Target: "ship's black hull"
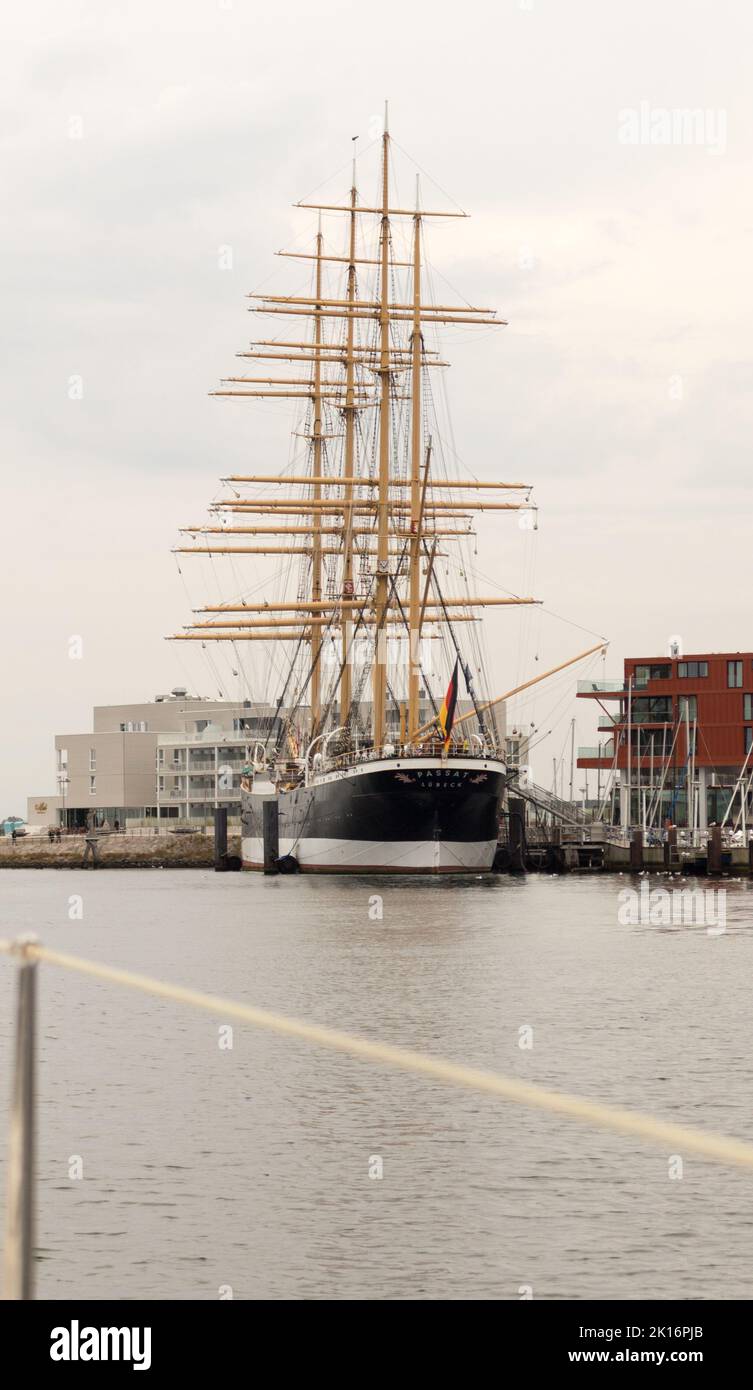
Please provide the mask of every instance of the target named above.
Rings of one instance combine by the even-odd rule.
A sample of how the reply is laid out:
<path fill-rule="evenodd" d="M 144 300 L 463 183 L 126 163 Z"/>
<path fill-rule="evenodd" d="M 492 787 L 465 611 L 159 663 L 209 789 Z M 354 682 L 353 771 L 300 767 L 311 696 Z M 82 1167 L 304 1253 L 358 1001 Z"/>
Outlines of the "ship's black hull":
<path fill-rule="evenodd" d="M 273 794 L 278 804 L 280 856 L 293 855 L 303 872 L 398 873 L 454 873 L 490 871 L 497 843 L 499 807 L 504 786 L 505 766 L 494 758 L 399 758 L 359 763 L 345 770 L 321 775 L 307 785 L 274 794 L 260 789 L 242 793 L 242 856 L 244 868 L 259 869 L 263 863 L 262 803 Z"/>

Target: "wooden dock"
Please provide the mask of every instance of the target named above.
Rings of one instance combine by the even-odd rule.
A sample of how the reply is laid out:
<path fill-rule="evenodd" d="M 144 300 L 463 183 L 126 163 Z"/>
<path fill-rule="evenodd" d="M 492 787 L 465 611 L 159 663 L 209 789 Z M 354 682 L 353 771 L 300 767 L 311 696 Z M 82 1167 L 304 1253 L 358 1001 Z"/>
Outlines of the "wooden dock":
<path fill-rule="evenodd" d="M 636 829 L 626 834 L 617 827 L 595 824 L 571 825 L 549 825 L 531 824 L 527 821 L 524 802 L 511 800 L 501 824 L 495 871 L 514 873 L 536 872 L 555 873 L 662 873 L 716 877 L 725 876 L 739 877 L 753 874 L 753 840 L 740 844 L 723 835 L 721 827 L 710 827 L 707 831 L 690 833 L 672 827 L 660 838 L 653 836 L 645 842 L 642 830 Z"/>

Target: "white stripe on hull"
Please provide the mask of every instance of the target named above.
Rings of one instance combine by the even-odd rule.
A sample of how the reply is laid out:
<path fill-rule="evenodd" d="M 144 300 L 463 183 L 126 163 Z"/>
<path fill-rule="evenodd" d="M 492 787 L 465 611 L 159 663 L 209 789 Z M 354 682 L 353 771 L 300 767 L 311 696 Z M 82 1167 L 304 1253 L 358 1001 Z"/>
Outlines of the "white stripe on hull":
<path fill-rule="evenodd" d="M 295 857 L 302 872 L 332 872 L 439 873 L 488 872 L 492 869 L 497 840 L 478 842 L 457 842 L 436 840 L 383 842 L 336 839 L 303 838 L 297 841 L 281 838 L 279 844 L 280 857 L 291 854 Z M 247 837 L 242 840 L 242 868 L 260 870 L 263 866 L 263 843 L 261 837 Z"/>

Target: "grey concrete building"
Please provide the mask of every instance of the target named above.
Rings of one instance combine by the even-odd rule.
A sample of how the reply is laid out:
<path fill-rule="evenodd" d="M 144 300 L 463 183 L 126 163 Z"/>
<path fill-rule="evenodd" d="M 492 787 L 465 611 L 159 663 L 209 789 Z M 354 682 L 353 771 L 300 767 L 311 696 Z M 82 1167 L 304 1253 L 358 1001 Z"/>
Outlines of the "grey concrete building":
<path fill-rule="evenodd" d="M 165 696 L 158 696 L 154 701 L 93 708 L 92 733 L 60 734 L 55 737 L 57 793 L 60 799 L 59 820 L 69 828 L 104 827 L 132 828 L 157 825 L 159 819 L 196 819 L 207 810 L 206 785 L 207 759 L 214 766 L 219 756 L 210 752 L 212 741 L 234 736 L 234 749 L 241 748 L 272 728 L 275 712 L 272 706 L 242 702 L 217 701 L 191 696 L 180 687 Z M 193 818 L 188 809 L 189 796 L 179 804 L 174 797 L 160 795 L 158 743 L 167 734 L 186 750 L 197 742 L 195 777 L 204 776 L 205 781 L 192 783 L 186 790 L 196 792 Z"/>

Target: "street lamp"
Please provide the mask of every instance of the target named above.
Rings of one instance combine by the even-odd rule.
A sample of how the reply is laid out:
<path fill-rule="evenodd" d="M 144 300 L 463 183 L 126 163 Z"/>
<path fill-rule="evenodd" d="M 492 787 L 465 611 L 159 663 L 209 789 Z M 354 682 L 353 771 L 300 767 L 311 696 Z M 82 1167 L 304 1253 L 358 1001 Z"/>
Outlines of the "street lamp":
<path fill-rule="evenodd" d="M 67 831 L 66 816 L 66 791 L 70 780 L 66 771 L 62 771 L 58 775 L 57 779 L 60 792 L 62 799 L 62 828 Z"/>

